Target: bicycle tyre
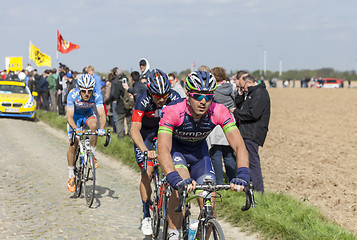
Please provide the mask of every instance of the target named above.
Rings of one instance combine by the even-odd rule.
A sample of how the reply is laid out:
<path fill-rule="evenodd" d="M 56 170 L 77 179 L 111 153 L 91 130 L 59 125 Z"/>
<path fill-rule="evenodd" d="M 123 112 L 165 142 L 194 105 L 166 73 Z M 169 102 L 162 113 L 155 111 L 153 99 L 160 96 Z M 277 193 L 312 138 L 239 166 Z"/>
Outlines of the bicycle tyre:
<path fill-rule="evenodd" d="M 158 203 L 159 205 L 159 201 L 158 197 L 155 197 L 152 208 L 153 209 L 152 224 L 152 232 L 153 230 L 152 236 L 155 240 L 158 237 L 160 228 L 160 217 L 159 208 Z"/>
<path fill-rule="evenodd" d="M 217 221 L 216 219 L 210 219 L 206 221 L 205 226 L 205 227 L 201 229 L 202 237 L 203 235 L 202 239 L 210 239 L 218 240 L 222 240 L 226 239 L 224 237 L 223 231 L 220 225 Z M 206 234 L 208 230 L 210 233 L 210 237 L 208 238 L 206 238 Z"/>
<path fill-rule="evenodd" d="M 76 189 L 74 193 L 74 195 L 77 199 L 78 198 L 81 196 L 82 189 L 82 185 L 83 181 L 82 182 L 83 172 L 83 167 L 80 162 L 79 153 L 80 151 L 78 147 L 76 154 L 75 161 L 74 175 L 75 173 L 75 183 Z"/>
<path fill-rule="evenodd" d="M 85 154 L 87 154 L 87 162 L 84 167 L 84 193 L 86 201 L 88 207 L 91 207 L 93 203 L 95 192 L 95 171 L 94 156 L 92 152 L 90 151 L 89 151 Z"/>
<path fill-rule="evenodd" d="M 152 209 L 153 213 L 152 222 L 152 229 L 153 233 L 152 236 L 155 240 L 158 237 L 160 229 L 160 214 L 161 206 L 159 206 L 160 202 L 160 198 L 161 190 L 159 183 L 158 167 L 154 167 L 153 175 L 154 183 L 154 188 L 155 186 L 154 193 L 154 197 Z"/>
<path fill-rule="evenodd" d="M 164 193 L 162 203 L 162 209 L 163 225 L 163 239 L 166 240 L 168 239 L 168 208 L 168 199 L 166 195 Z"/>
<path fill-rule="evenodd" d="M 183 217 L 182 230 L 182 239 L 187 240 L 188 240 L 189 232 L 189 227 L 191 215 L 189 209 L 188 205 L 186 205 L 186 209 L 184 219 Z"/>

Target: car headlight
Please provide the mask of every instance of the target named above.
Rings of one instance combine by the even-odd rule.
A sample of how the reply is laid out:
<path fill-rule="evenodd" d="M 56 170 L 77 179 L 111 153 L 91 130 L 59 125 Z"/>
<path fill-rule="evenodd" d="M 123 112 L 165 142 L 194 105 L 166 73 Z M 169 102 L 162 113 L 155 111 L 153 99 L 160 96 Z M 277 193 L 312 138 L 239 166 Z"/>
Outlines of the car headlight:
<path fill-rule="evenodd" d="M 24 108 L 29 108 L 33 106 L 34 104 L 33 98 L 31 98 L 24 104 Z"/>

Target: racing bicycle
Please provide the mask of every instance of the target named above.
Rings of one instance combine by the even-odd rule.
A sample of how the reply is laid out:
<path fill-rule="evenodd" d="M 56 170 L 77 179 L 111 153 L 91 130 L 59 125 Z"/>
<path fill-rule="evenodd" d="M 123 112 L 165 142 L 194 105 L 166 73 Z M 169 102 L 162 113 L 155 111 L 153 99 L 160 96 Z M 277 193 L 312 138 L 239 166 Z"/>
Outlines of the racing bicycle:
<path fill-rule="evenodd" d="M 83 186 L 84 190 L 84 194 L 87 206 L 91 207 L 93 203 L 95 191 L 95 185 L 96 179 L 95 166 L 94 155 L 90 146 L 90 140 L 89 136 L 94 135 L 98 135 L 98 133 L 87 130 L 79 136 L 74 132 L 73 132 L 70 145 L 72 146 L 74 145 L 76 136 L 80 137 L 76 153 L 74 170 L 75 178 L 75 183 L 76 189 L 73 195 L 78 198 L 81 196 Z M 108 129 L 105 134 L 106 138 L 104 145 L 106 147 L 109 143 L 111 139 L 110 130 Z"/>
<path fill-rule="evenodd" d="M 220 198 L 221 196 L 217 191 L 222 190 L 226 190 L 230 189 L 230 185 L 216 185 L 212 179 L 205 178 L 202 185 L 196 185 L 196 190 L 202 190 L 195 194 L 188 197 L 187 185 L 180 187 L 178 191 L 179 197 L 179 206 L 175 210 L 176 212 L 180 212 L 184 211 L 184 215 L 182 227 L 183 239 L 187 240 L 189 235 L 189 226 L 191 217 L 190 208 L 190 201 L 194 199 L 201 198 L 203 199 L 203 205 L 199 212 L 198 219 L 198 226 L 195 235 L 193 239 L 216 239 L 225 239 L 223 231 L 220 225 L 213 215 L 212 197 L 213 199 L 212 193 L 216 192 L 217 196 L 214 198 Z M 245 192 L 246 198 L 246 204 L 240 209 L 244 211 L 248 210 L 250 207 L 255 208 L 253 189 L 253 183 L 249 182 L 247 187 L 245 187 L 243 191 Z"/>
<path fill-rule="evenodd" d="M 152 228 L 153 232 L 152 236 L 155 240 L 159 235 L 160 229 L 160 224 L 162 220 L 163 226 L 162 234 L 164 239 L 168 239 L 168 214 L 167 210 L 168 206 L 168 200 L 172 193 L 172 189 L 167 181 L 166 176 L 160 170 L 159 163 L 156 157 L 153 161 L 153 165 L 154 169 L 152 174 L 153 174 L 152 178 L 154 183 L 154 192 L 152 196 L 152 200 L 150 202 L 150 208 L 153 212 L 152 221 Z M 147 162 L 148 158 L 147 151 L 144 151 L 144 166 L 142 170 L 142 174 L 146 173 L 147 167 Z M 156 149 L 156 143 L 157 139 L 155 136 L 152 141 L 152 149 Z"/>

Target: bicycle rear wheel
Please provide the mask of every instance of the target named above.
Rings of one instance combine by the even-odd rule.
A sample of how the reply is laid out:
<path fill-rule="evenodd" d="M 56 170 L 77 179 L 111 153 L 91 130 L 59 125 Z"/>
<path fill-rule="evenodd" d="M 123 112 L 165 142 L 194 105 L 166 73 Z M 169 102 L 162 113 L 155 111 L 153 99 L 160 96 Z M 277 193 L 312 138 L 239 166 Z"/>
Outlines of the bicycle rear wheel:
<path fill-rule="evenodd" d="M 95 192 L 95 168 L 94 157 L 93 153 L 89 151 L 89 152 L 85 153 L 87 154 L 87 161 L 84 167 L 84 193 L 86 201 L 88 207 L 91 207 L 93 203 Z"/>
<path fill-rule="evenodd" d="M 83 169 L 83 165 L 81 165 L 81 161 L 79 155 L 79 149 L 78 147 L 76 154 L 75 161 L 76 159 L 74 171 L 75 177 L 75 183 L 76 189 L 74 195 L 74 196 L 78 198 L 81 196 L 82 186 Z"/>
<path fill-rule="evenodd" d="M 201 229 L 203 238 L 201 239 L 218 240 L 222 240 L 226 239 L 224 237 L 223 231 L 219 223 L 214 219 L 209 219 L 206 223 L 204 228 Z"/>
<path fill-rule="evenodd" d="M 168 199 L 166 195 L 164 193 L 162 201 L 162 210 L 163 226 L 163 239 L 166 240 L 168 239 L 168 208 Z"/>

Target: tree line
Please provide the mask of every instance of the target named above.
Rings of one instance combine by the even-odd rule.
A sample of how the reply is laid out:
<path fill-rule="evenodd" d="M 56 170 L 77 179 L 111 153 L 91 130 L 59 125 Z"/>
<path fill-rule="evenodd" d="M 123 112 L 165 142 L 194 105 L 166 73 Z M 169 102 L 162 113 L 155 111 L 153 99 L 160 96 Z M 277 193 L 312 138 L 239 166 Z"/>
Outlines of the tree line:
<path fill-rule="evenodd" d="M 262 74 L 264 78 L 268 80 L 273 78 L 282 79 L 288 79 L 292 80 L 294 79 L 299 80 L 307 78 L 315 77 L 330 78 L 335 78 L 349 80 L 357 80 L 356 72 L 355 70 L 347 71 L 338 71 L 331 68 L 320 68 L 322 69 L 311 70 L 307 69 L 299 70 L 290 70 L 281 73 L 283 74 L 280 76 L 278 71 L 274 72 L 270 71 L 266 71 L 266 74 L 261 73 L 261 70 L 257 70 L 253 72 L 249 72 L 256 78 L 259 79 Z M 185 78 L 191 71 L 191 69 L 187 69 L 175 74 L 179 79 Z M 232 71 L 226 73 L 230 77 L 234 77 L 238 70 L 236 71 L 230 70 Z"/>

